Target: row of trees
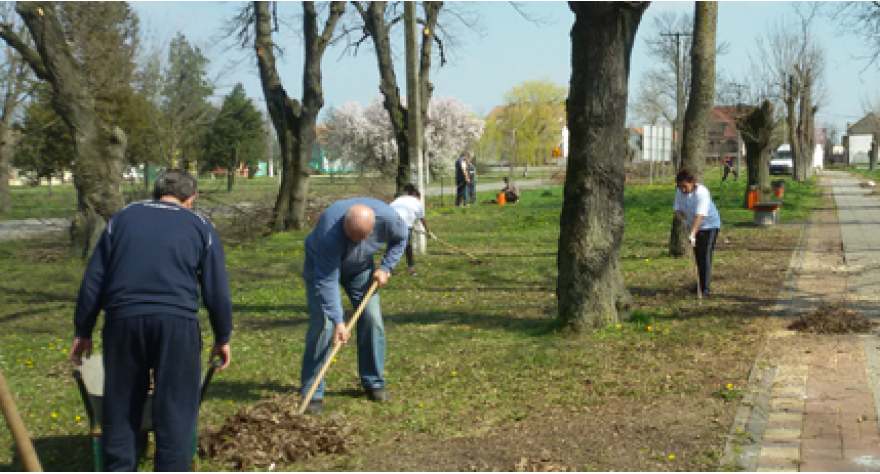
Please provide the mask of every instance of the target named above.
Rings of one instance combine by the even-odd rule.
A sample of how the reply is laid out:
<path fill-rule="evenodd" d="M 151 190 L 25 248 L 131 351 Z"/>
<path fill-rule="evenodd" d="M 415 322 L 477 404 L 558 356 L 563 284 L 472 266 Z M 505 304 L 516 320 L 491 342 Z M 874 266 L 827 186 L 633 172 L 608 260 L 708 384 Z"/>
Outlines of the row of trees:
<path fill-rule="evenodd" d="M 561 146 L 565 116 L 565 99 L 567 89 L 546 80 L 524 82 L 505 93 L 503 106 L 497 108 L 485 119 L 476 116 L 468 106 L 454 97 L 432 98 L 428 106 L 427 121 L 425 125 L 425 165 L 433 177 L 449 171 L 461 152 L 472 148 L 479 160 L 491 162 L 507 162 L 511 165 L 526 167 L 547 163 L 555 147 Z M 327 117 L 329 154 L 331 158 L 342 157 L 362 169 L 378 170 L 387 175 L 396 176 L 399 159 L 394 130 L 383 103 L 377 99 L 365 106 L 355 103 L 349 103 L 330 111 Z"/>
<path fill-rule="evenodd" d="M 625 222 L 624 187 L 626 154 L 625 125 L 631 52 L 637 30 L 649 2 L 570 2 L 575 19 L 572 29 L 572 75 L 564 109 L 571 136 L 559 241 L 557 296 L 559 300 L 558 321 L 575 332 L 605 326 L 626 316 L 631 302 L 621 274 L 620 251 Z M 52 87 L 52 107 L 69 129 L 75 151 L 74 176 L 79 198 L 79 209 L 74 223 L 75 247 L 86 253 L 110 216 L 123 205 L 119 179 L 129 137 L 114 105 L 127 103 L 108 100 L 114 93 L 128 94 L 125 87 L 113 87 L 115 79 L 129 85 L 136 68 L 130 67 L 135 23 L 126 20 L 129 8 L 123 3 L 103 4 L 107 8 L 120 8 L 121 20 L 94 30 L 107 34 L 110 53 L 119 55 L 119 73 L 107 79 L 112 86 L 97 86 L 102 63 L 89 63 L 79 49 L 88 42 L 72 35 L 67 19 L 89 9 L 88 4 L 64 8 L 48 2 L 18 2 L 15 9 L 27 27 L 31 41 L 9 21 L 0 26 L 0 36 L 21 55 L 37 77 Z M 254 49 L 269 112 L 281 148 L 284 176 L 276 202 L 274 227 L 279 230 L 302 227 L 308 175 L 308 159 L 314 142 L 316 117 L 323 105 L 320 61 L 347 6 L 342 2 L 331 2 L 320 15 L 314 3 L 302 2 L 305 57 L 301 100 L 291 98 L 282 86 L 275 64 L 276 47 L 272 39 L 276 14 L 267 2 L 253 2 L 241 11 L 238 24 L 242 44 Z M 442 65 L 444 40 L 434 35 L 443 3 L 423 2 L 419 90 L 423 98 L 421 111 L 409 111 L 401 101 L 391 59 L 390 31 L 400 18 L 399 5 L 380 2 L 352 2 L 360 20 L 358 26 L 342 28 L 347 32 L 363 31 L 364 36 L 350 45 L 354 49 L 371 39 L 380 71 L 383 100 L 397 148 L 398 188 L 409 179 L 407 113 L 427 114 L 433 87 L 428 79 L 433 51 L 437 50 Z M 682 124 L 684 144 L 680 163 L 702 178 L 706 123 L 714 101 L 717 2 L 696 2 L 692 34 L 690 95 Z M 177 112 L 185 109 L 196 123 L 209 123 L 209 114 L 199 112 L 199 103 L 180 96 L 179 107 L 163 110 Z M 198 154 L 184 148 L 191 135 L 171 141 L 169 152 L 179 150 L 183 160 L 198 160 Z M 743 117 L 767 118 L 772 109 L 768 103 Z M 754 120 L 756 136 L 767 130 L 766 121 Z M 513 106 L 509 115 L 513 121 L 528 119 Z M 242 142 L 233 140 L 216 145 L 235 150 Z M 550 129 L 554 122 L 546 119 L 538 124 Z M 741 128 L 745 134 L 748 118 L 741 119 Z M 242 110 L 230 103 L 227 113 Z M 161 115 L 150 123 L 162 123 Z"/>

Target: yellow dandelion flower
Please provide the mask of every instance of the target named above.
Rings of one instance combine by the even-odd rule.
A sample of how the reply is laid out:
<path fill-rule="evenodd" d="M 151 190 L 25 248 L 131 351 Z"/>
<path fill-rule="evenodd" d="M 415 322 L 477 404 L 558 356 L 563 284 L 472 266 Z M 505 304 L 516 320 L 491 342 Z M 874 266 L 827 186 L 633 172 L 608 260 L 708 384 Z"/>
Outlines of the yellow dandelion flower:
<path fill-rule="evenodd" d="M 452 371 L 451 374 L 453 377 L 457 375 L 457 372 L 456 371 Z"/>
<path fill-rule="evenodd" d="M 616 328 L 619 329 L 621 329 L 622 325 L 621 327 L 621 324 L 616 324 Z"/>
<path fill-rule="evenodd" d="M 77 415 L 76 417 L 75 415 L 75 420 L 78 421 L 82 420 L 81 419 L 81 416 Z"/>
<path fill-rule="evenodd" d="M 419 406 L 421 408 L 424 406 L 423 403 L 419 403 L 418 407 Z"/>
<path fill-rule="evenodd" d="M 650 326 L 648 326 L 647 329 L 648 331 L 652 331 L 654 329 Z"/>
<path fill-rule="evenodd" d="M 51 413 L 51 417 L 53 418 L 57 418 L 57 413 L 53 413 L 55 412 Z"/>
<path fill-rule="evenodd" d="M 733 384 L 732 383 L 728 383 L 727 385 L 727 389 L 731 389 L 733 388 Z"/>
<path fill-rule="evenodd" d="M 647 259 L 646 257 L 645 262 L 650 262 L 650 259 Z"/>
<path fill-rule="evenodd" d="M 333 361 L 335 364 L 337 362 L 337 358 L 334 358 Z"/>
<path fill-rule="evenodd" d="M 671 454 L 668 457 L 669 460 L 673 460 L 675 459 L 675 455 Z"/>

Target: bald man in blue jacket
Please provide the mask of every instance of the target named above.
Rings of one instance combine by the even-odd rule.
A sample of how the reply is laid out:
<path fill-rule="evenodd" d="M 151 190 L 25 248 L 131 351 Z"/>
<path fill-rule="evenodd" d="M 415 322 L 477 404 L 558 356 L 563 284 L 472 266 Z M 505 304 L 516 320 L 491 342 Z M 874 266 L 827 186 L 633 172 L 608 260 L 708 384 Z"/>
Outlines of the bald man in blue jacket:
<path fill-rule="evenodd" d="M 374 280 L 380 288 L 386 284 L 392 270 L 404 252 L 408 236 L 408 228 L 396 211 L 387 204 L 377 199 L 361 197 L 335 202 L 324 211 L 314 229 L 306 238 L 303 277 L 306 283 L 307 301 L 310 319 L 302 365 L 301 382 L 301 394 L 304 398 L 314 378 L 325 361 L 333 342 L 347 343 L 351 336 L 344 325 L 340 286 L 345 290 L 353 306 L 358 307 Z M 385 402 L 390 400 L 383 374 L 386 346 L 378 290 L 368 302 L 357 324 L 358 368 L 362 385 L 371 400 Z M 322 379 L 305 412 L 318 415 L 322 413 L 325 383 Z M 373 255 L 385 245 L 386 249 L 379 267 L 375 268 Z"/>

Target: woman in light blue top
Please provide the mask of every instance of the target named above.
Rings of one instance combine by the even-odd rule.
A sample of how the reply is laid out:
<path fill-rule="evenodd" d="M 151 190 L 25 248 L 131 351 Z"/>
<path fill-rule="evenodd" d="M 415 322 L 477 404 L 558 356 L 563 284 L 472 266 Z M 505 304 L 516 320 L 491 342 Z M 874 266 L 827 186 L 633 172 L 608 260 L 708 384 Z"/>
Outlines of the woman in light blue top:
<path fill-rule="evenodd" d="M 674 203 L 674 210 L 676 217 L 682 220 L 689 231 L 688 241 L 694 250 L 699 272 L 699 284 L 697 291 L 708 297 L 710 293 L 710 284 L 712 255 L 717 237 L 721 227 L 721 218 L 708 190 L 704 185 L 696 182 L 694 177 L 690 171 L 683 168 L 678 173 L 676 177 L 676 184 L 677 188 Z"/>

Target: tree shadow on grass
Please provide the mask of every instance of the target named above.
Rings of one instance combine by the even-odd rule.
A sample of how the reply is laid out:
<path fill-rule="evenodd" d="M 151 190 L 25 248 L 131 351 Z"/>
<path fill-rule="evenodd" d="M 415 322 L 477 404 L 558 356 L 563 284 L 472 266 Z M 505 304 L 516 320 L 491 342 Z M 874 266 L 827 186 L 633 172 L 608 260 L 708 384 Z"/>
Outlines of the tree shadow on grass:
<path fill-rule="evenodd" d="M 43 471 L 50 472 L 68 472 L 72 471 L 85 472 L 94 472 L 94 463 L 92 457 L 92 445 L 90 437 L 86 434 L 77 435 L 63 435 L 34 438 L 32 442 Z M 26 470 L 16 448 L 13 445 L 13 455 L 11 464 L 0 464 L 0 471 L 13 472 L 22 472 Z"/>
<path fill-rule="evenodd" d="M 32 316 L 39 316 L 49 312 L 57 311 L 62 308 L 56 305 L 50 305 L 52 306 L 44 307 L 34 308 L 6 315 L 0 316 L 0 324 L 12 322 Z"/>
<path fill-rule="evenodd" d="M 412 325 L 439 325 L 462 328 L 473 329 L 501 330 L 520 333 L 527 336 L 540 337 L 553 333 L 557 326 L 555 319 L 547 318 L 525 318 L 513 316 L 506 314 L 493 314 L 459 311 L 425 311 L 423 312 L 401 312 L 385 317 L 386 325 L 394 324 L 399 326 Z"/>
<path fill-rule="evenodd" d="M 238 401 L 253 401 L 266 398 L 265 392 L 270 395 L 288 393 L 295 393 L 299 388 L 299 384 L 284 384 L 272 381 L 268 382 L 247 382 L 224 380 L 212 381 L 205 394 L 204 401 L 215 400 L 225 401 L 229 400 Z"/>
<path fill-rule="evenodd" d="M 13 295 L 27 298 L 27 300 L 22 303 L 41 303 L 56 302 L 75 303 L 77 299 L 77 295 L 74 293 L 70 293 L 56 294 L 30 289 L 25 290 L 0 286 L 0 293 L 7 295 Z"/>

